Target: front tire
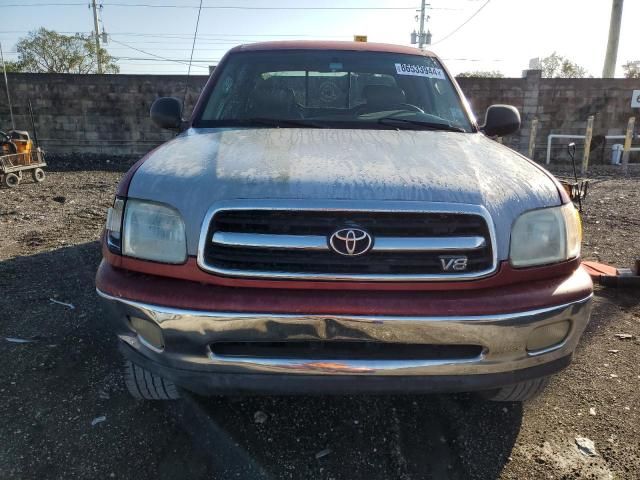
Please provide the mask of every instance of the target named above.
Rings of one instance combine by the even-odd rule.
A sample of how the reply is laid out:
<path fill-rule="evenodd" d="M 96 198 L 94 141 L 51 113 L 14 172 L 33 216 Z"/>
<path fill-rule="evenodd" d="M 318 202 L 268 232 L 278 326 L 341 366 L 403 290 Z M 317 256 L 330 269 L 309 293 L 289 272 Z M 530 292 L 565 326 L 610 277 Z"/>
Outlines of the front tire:
<path fill-rule="evenodd" d="M 127 389 L 132 396 L 137 399 L 152 400 L 175 400 L 180 398 L 180 393 L 174 383 L 149 371 L 126 359 L 124 367 L 124 378 Z"/>
<path fill-rule="evenodd" d="M 14 173 L 9 173 L 4 176 L 3 183 L 6 187 L 11 188 L 17 187 L 18 186 L 20 182 L 20 178 Z"/>
<path fill-rule="evenodd" d="M 536 379 L 527 381 L 499 388 L 494 390 L 483 392 L 482 393 L 483 398 L 490 401 L 501 402 L 524 402 L 532 399 L 538 396 L 543 391 L 550 381 L 550 377 L 543 377 Z"/>

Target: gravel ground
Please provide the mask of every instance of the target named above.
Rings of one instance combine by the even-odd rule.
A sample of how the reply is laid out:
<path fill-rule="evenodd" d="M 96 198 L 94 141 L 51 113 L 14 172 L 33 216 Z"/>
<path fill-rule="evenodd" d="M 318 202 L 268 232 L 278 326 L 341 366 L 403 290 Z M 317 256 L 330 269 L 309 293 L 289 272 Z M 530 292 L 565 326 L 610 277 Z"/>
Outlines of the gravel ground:
<path fill-rule="evenodd" d="M 480 403 L 469 395 L 441 396 L 272 397 L 188 398 L 177 403 L 134 402 L 123 389 L 115 340 L 103 322 L 104 312 L 94 292 L 93 279 L 100 255 L 97 239 L 124 162 L 99 165 L 93 162 L 86 171 L 50 170 L 43 185 L 26 181 L 14 190 L 0 189 L 0 460 L 0 479 L 54 478 L 219 479 L 235 478 L 270 479 L 404 479 L 443 478 L 462 479 L 595 478 L 640 479 L 640 312 L 638 291 L 597 290 L 593 317 L 570 368 L 554 378 L 545 394 L 526 405 Z M 597 170 L 584 214 L 585 257 L 628 267 L 639 256 L 640 197 L 638 173 L 623 179 L 607 168 Z M 576 437 L 592 439 L 598 454 L 590 458 L 577 450 Z M 7 336 L 29 340 L 29 344 L 9 342 Z M 631 333 L 631 339 L 617 339 L 616 333 Z"/>

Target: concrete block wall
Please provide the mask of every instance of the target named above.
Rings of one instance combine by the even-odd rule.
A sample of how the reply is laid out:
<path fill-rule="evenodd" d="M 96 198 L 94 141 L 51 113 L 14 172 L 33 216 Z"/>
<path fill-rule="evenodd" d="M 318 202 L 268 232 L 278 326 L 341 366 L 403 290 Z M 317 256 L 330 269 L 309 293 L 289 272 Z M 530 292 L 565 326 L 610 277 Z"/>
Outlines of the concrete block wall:
<path fill-rule="evenodd" d="M 484 123 L 485 113 L 488 107 L 493 104 L 507 104 L 515 106 L 520 112 L 523 118 L 527 115 L 524 111 L 525 103 L 526 83 L 524 79 L 509 79 L 475 78 L 466 77 L 464 78 L 459 78 L 458 81 L 468 100 L 479 124 Z M 521 138 L 524 132 L 521 132 L 503 139 L 503 143 L 514 149 L 526 151 L 528 139 L 528 133 L 524 140 Z M 522 125 L 526 125 L 525 121 Z"/>
<path fill-rule="evenodd" d="M 155 98 L 162 96 L 176 96 L 180 98 L 184 95 L 186 77 L 174 75 L 83 75 L 61 74 L 8 74 L 17 128 L 30 129 L 27 101 L 31 99 L 36 117 L 36 122 L 42 145 L 52 153 L 88 153 L 110 155 L 142 154 L 173 135 L 157 128 L 149 120 L 149 108 Z M 629 117 L 636 114 L 640 131 L 640 110 L 633 111 L 630 106 L 632 90 L 640 88 L 640 79 L 542 79 L 539 71 L 527 71 L 523 78 L 460 78 L 459 82 L 481 124 L 488 106 L 497 103 L 511 104 L 518 108 L 522 117 L 522 129 L 517 133 L 502 140 L 505 144 L 523 153 L 527 153 L 531 121 L 537 117 L 539 121 L 536 142 L 535 160 L 544 161 L 547 135 L 551 133 L 584 133 L 588 115 L 595 115 L 594 134 L 623 134 Z M 189 80 L 190 87 L 184 113 L 189 114 L 198 95 L 207 80 L 207 76 L 192 76 Z M 8 105 L 3 91 L 0 91 L 0 129 L 10 129 Z M 554 161 L 566 161 L 565 142 L 556 142 L 553 152 Z M 611 141 L 605 152 L 597 151 L 592 154 L 592 162 L 609 161 Z M 640 161 L 640 154 L 632 154 L 631 161 Z M 579 147 L 583 142 L 575 141 Z"/>
<path fill-rule="evenodd" d="M 640 109 L 631 109 L 631 100 L 633 89 L 640 90 L 640 79 L 542 79 L 540 71 L 525 71 L 524 79 L 510 79 L 460 78 L 459 82 L 470 102 L 473 110 L 479 120 L 483 119 L 486 108 L 493 103 L 505 103 L 514 105 L 519 109 L 522 119 L 522 127 L 519 133 L 504 139 L 504 143 L 523 153 L 527 154 L 531 123 L 534 118 L 538 119 L 536 141 L 535 160 L 544 162 L 546 154 L 547 136 L 552 133 L 584 135 L 588 117 L 594 115 L 594 124 L 593 135 L 617 135 L 625 133 L 629 116 L 636 116 L 636 126 L 640 121 Z M 605 163 L 610 161 L 612 143 L 624 143 L 610 140 L 604 147 L 591 152 L 590 161 L 594 163 Z M 568 160 L 566 144 L 572 140 L 554 140 L 551 157 L 553 162 Z M 582 157 L 582 140 L 575 140 L 578 158 Z M 640 161 L 640 154 L 633 153 L 630 161 Z M 640 139 L 635 139 L 634 145 L 640 146 Z"/>
<path fill-rule="evenodd" d="M 61 74 L 9 74 L 8 77 L 16 128 L 32 130 L 28 114 L 28 100 L 32 102 L 40 144 L 50 153 L 88 153 L 110 155 L 134 155 L 143 154 L 164 141 L 172 137 L 172 133 L 155 127 L 149 119 L 149 107 L 158 96 L 173 96 L 184 98 L 186 76 L 166 75 L 83 75 Z M 185 115 L 189 115 L 197 97 L 208 76 L 193 76 L 189 78 L 189 86 L 185 106 Z M 10 124 L 8 104 L 3 87 L 0 91 L 0 130 L 9 130 Z"/>

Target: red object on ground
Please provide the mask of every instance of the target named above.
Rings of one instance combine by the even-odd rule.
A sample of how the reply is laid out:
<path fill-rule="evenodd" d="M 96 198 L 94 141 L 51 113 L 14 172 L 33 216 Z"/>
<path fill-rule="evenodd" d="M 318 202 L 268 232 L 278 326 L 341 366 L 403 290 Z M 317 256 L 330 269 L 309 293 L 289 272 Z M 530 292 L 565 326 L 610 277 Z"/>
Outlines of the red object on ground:
<path fill-rule="evenodd" d="M 609 265 L 597 262 L 589 261 L 582 261 L 582 265 L 594 281 L 599 281 L 601 276 L 617 276 L 618 272 L 616 268 Z"/>

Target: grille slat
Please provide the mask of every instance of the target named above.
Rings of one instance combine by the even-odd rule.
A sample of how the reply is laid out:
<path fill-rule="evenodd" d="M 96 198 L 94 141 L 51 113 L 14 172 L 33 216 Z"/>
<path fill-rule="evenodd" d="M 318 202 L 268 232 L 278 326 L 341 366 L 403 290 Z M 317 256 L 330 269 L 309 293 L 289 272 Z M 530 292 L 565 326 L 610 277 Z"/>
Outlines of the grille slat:
<path fill-rule="evenodd" d="M 253 233 L 312 235 L 328 235 L 335 230 L 337 226 L 346 225 L 358 226 L 381 236 L 465 236 L 487 229 L 483 217 L 467 215 L 463 222 L 459 214 L 430 214 L 421 218 L 415 214 L 380 212 L 372 212 L 367 215 L 358 212 L 354 214 L 347 212 L 286 212 L 291 214 L 286 216 L 283 212 L 259 211 L 243 211 L 239 212 L 230 210 L 218 213 L 215 219 L 217 226 L 216 230 Z"/>
<path fill-rule="evenodd" d="M 383 275 L 414 276 L 427 275 L 460 277 L 461 271 L 444 272 L 440 256 L 466 255 L 467 265 L 464 275 L 490 271 L 494 266 L 492 238 L 485 218 L 479 214 L 427 212 L 350 211 L 244 210 L 231 209 L 218 211 L 211 221 L 203 254 L 206 265 L 224 273 L 244 275 L 248 272 L 279 275 L 283 273 L 304 276 L 309 274 L 330 275 Z M 246 247 L 212 243 L 214 232 L 279 235 L 329 236 L 338 229 L 354 227 L 366 230 L 374 239 L 375 248 L 375 237 L 483 237 L 486 242 L 484 247 L 473 250 L 456 250 L 415 252 L 401 251 L 371 251 L 361 256 L 342 256 L 330 250 L 301 250 Z"/>

